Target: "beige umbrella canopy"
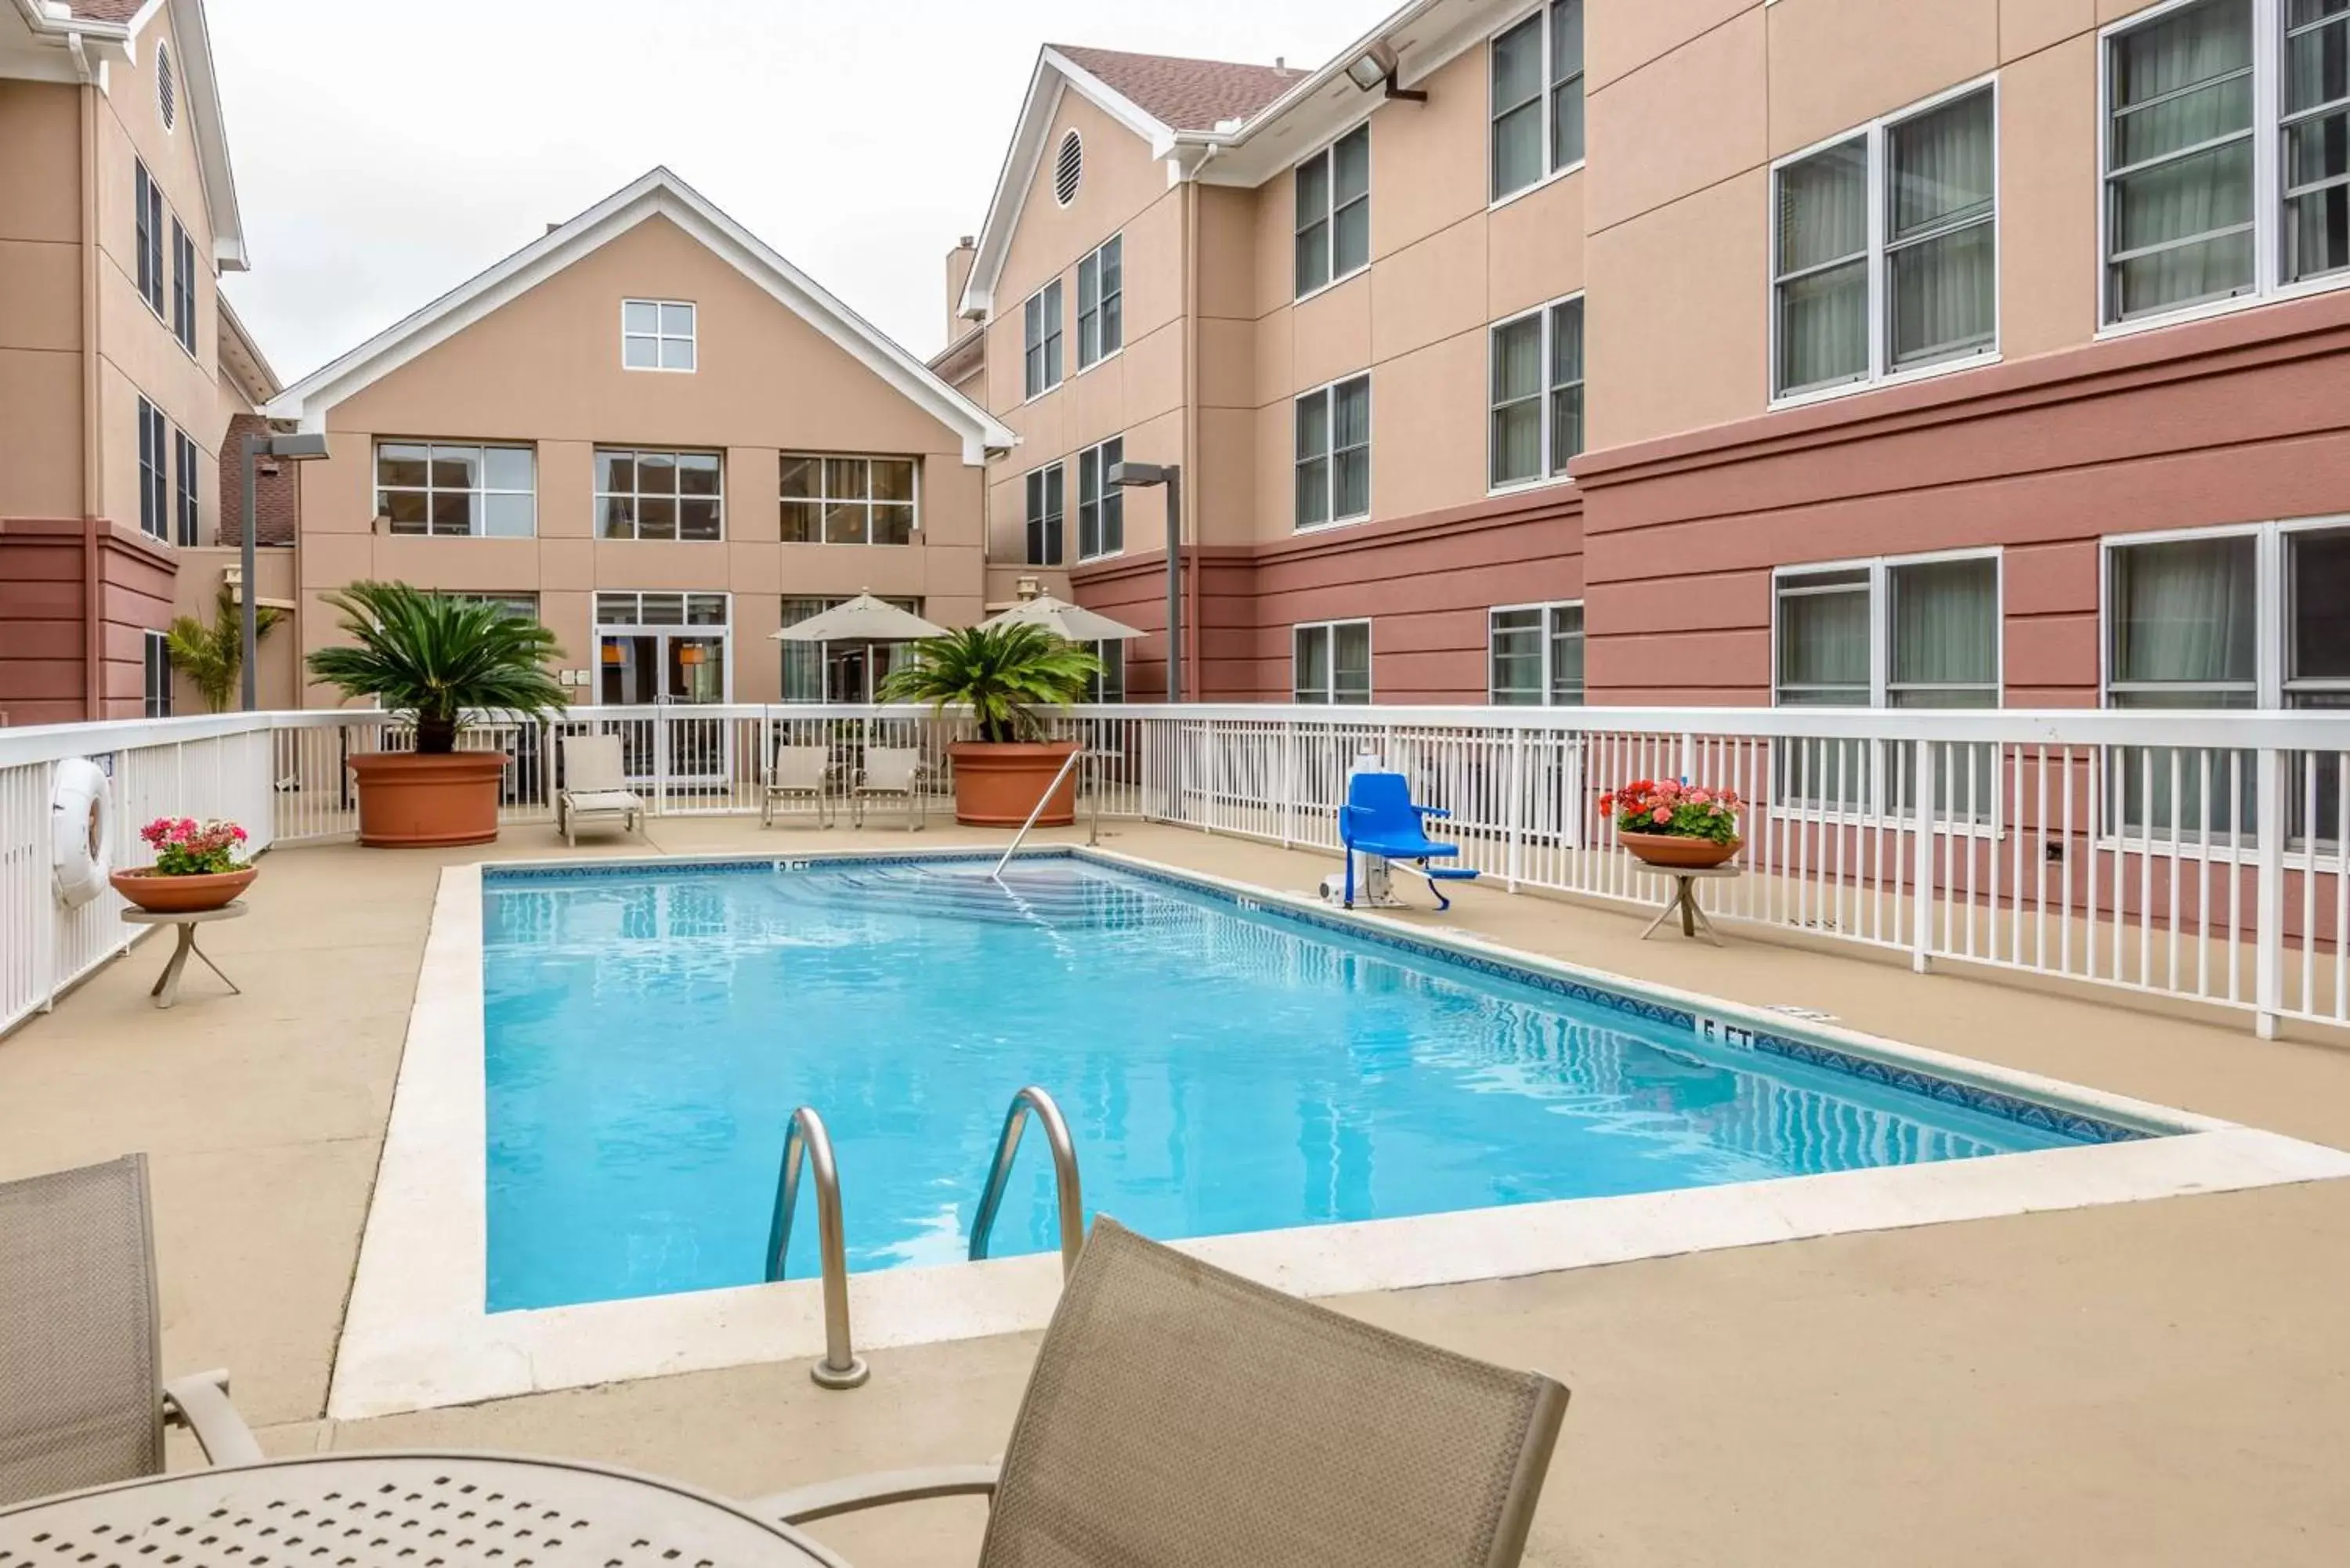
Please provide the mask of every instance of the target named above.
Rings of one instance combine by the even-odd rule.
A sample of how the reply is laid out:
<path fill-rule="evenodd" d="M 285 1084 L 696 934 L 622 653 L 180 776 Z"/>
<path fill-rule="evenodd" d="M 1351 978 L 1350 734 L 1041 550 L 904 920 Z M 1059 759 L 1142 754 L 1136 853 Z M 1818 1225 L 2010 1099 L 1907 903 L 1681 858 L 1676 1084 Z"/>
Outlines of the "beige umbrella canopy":
<path fill-rule="evenodd" d="M 1046 594 L 1023 603 L 981 624 L 987 627 L 1029 623 L 1043 627 L 1066 640 L 1078 643 L 1132 639 L 1143 637 L 1147 633 L 1100 614 Z"/>
<path fill-rule="evenodd" d="M 867 592 L 770 635 L 776 640 L 801 642 L 907 640 L 943 635 L 946 629 L 908 611 L 890 605 Z"/>

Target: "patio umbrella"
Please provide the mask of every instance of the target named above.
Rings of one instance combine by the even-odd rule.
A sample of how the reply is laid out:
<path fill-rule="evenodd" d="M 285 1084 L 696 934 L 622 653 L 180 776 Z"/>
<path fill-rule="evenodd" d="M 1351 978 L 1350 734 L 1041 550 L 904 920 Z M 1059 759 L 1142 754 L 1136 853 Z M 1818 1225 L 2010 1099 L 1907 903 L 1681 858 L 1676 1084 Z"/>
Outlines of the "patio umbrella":
<path fill-rule="evenodd" d="M 1047 594 L 1026 601 L 981 624 L 986 627 L 1020 624 L 1040 625 L 1066 640 L 1077 643 L 1132 639 L 1147 635 L 1143 631 Z"/>
<path fill-rule="evenodd" d="M 774 639 L 798 642 L 867 642 L 923 639 L 943 635 L 946 629 L 910 612 L 885 603 L 868 592 L 770 635 Z"/>

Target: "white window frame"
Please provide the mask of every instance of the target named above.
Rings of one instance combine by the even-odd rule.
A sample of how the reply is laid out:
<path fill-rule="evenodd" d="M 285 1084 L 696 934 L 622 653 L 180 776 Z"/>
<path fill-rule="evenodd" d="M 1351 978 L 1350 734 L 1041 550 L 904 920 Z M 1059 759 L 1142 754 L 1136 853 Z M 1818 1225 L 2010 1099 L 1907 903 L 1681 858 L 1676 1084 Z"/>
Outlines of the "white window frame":
<path fill-rule="evenodd" d="M 172 281 L 172 327 L 174 339 L 192 358 L 196 358 L 198 296 L 195 265 L 196 252 L 192 236 L 175 213 L 171 217 Z"/>
<path fill-rule="evenodd" d="M 1586 602 L 1580 598 L 1494 606 L 1487 611 L 1486 700 L 1488 706 L 1518 708 L 1530 706 L 1544 709 L 1587 705 L 1587 677 L 1575 704 L 1562 704 L 1553 699 L 1557 676 L 1554 662 L 1555 633 L 1552 629 L 1551 618 L 1554 612 L 1571 609 L 1583 613 Z M 1514 613 L 1539 613 L 1542 621 L 1537 629 L 1541 652 L 1541 691 L 1544 701 L 1538 704 L 1502 704 L 1494 680 L 1494 644 L 1497 617 Z M 1575 634 L 1584 644 L 1587 659 L 1587 619 L 1583 629 Z"/>
<path fill-rule="evenodd" d="M 1487 363 L 1485 374 L 1486 400 L 1487 495 L 1500 495 L 1575 483 L 1572 475 L 1556 470 L 1553 394 L 1558 389 L 1550 380 L 1555 349 L 1553 311 L 1567 304 L 1582 305 L 1586 292 L 1579 289 L 1491 323 L 1486 330 Z M 1495 338 L 1502 330 L 1531 317 L 1538 317 L 1542 323 L 1541 452 L 1541 472 L 1529 478 L 1502 482 L 1494 480 L 1497 449 L 1492 415 L 1497 406 L 1492 401 Z M 1585 377 L 1575 384 L 1588 389 L 1587 312 L 1578 310 L 1578 323 L 1584 332 Z M 1586 405 L 1586 436 L 1588 409 Z"/>
<path fill-rule="evenodd" d="M 158 320 L 169 325 L 166 303 L 168 293 L 165 267 L 163 219 L 169 212 L 160 187 L 143 160 L 134 159 L 134 247 L 136 252 L 133 281 L 142 299 Z"/>
<path fill-rule="evenodd" d="M 1085 701 L 1096 704 L 1122 704 L 1128 701 L 1125 641 L 1118 639 L 1091 641 L 1084 646 L 1100 663 L 1102 668 L 1088 678 L 1088 691 Z"/>
<path fill-rule="evenodd" d="M 2115 552 L 2134 546 L 2249 536 L 2255 539 L 2256 656 L 2254 689 L 2255 711 L 2285 711 L 2288 692 L 2287 644 L 2292 630 L 2287 541 L 2295 534 L 2350 529 L 2350 513 L 2287 519 L 2106 535 L 2100 539 L 2098 616 L 2099 641 L 2098 689 L 2100 707 L 2114 708 L 2112 576 Z"/>
<path fill-rule="evenodd" d="M 1031 469 L 1023 475 L 1023 565 L 1039 567 L 1061 567 L 1066 564 L 1069 553 L 1066 534 L 1069 482 L 1065 462 L 1058 461 Z M 1057 514 L 1051 507 L 1053 483 L 1050 475 L 1060 474 L 1061 506 Z M 1035 547 L 1035 536 L 1040 533 L 1044 542 L 1057 548 L 1041 552 Z M 1040 553 L 1051 556 L 1047 559 L 1035 559 Z"/>
<path fill-rule="evenodd" d="M 537 538 L 536 478 L 536 449 L 534 443 L 488 441 L 429 440 L 381 436 L 372 445 L 369 491 L 376 516 L 384 519 L 384 533 L 406 538 L 461 539 L 465 538 Z M 474 449 L 484 454 L 479 472 L 480 483 L 462 490 L 474 499 L 469 509 L 473 524 L 466 534 L 435 532 L 431 516 L 435 493 L 459 493 L 459 486 L 442 487 L 432 483 L 432 449 L 443 447 Z M 527 494 L 531 500 L 531 529 L 527 535 L 494 535 L 485 531 L 488 495 Z M 381 481 L 383 449 L 392 445 L 425 448 L 428 482 L 423 485 L 387 485 Z M 526 491 L 489 485 L 487 454 L 492 449 L 527 453 L 531 463 L 531 487 Z M 425 495 L 427 518 L 422 532 L 392 528 L 384 498 L 387 493 Z"/>
<path fill-rule="evenodd" d="M 825 452 L 793 450 L 778 453 L 779 487 L 778 503 L 779 537 L 783 506 L 811 504 L 818 508 L 816 536 L 806 540 L 782 539 L 787 545 L 811 544 L 847 547 L 902 548 L 921 544 L 922 462 L 911 454 Z M 901 504 L 894 502 L 876 502 L 871 494 L 873 463 L 908 462 L 912 470 L 910 535 L 903 545 L 873 540 L 872 508 L 875 504 Z M 867 537 L 861 541 L 833 541 L 826 536 L 825 508 L 834 503 L 861 503 L 867 506 Z M 824 465 L 833 462 L 857 462 L 867 465 L 865 496 L 833 496 L 825 493 L 830 471 Z M 818 494 L 813 497 L 784 497 L 780 492 L 782 465 L 796 460 L 818 463 Z"/>
<path fill-rule="evenodd" d="M 1308 534 L 1366 522 L 1374 514 L 1376 409 L 1371 370 L 1364 369 L 1298 393 L 1292 398 L 1291 464 L 1290 488 L 1294 534 Z M 1331 416 L 1327 421 L 1331 441 L 1322 453 L 1326 467 L 1325 490 L 1330 514 L 1317 524 L 1298 521 L 1295 506 L 1295 472 L 1301 462 L 1295 454 L 1296 410 L 1299 404 L 1318 396 L 1331 404 Z M 1366 439 L 1362 445 L 1366 470 L 1364 510 L 1341 516 L 1336 513 L 1336 480 L 1338 452 L 1335 417 L 1335 389 L 1358 380 L 1364 382 L 1366 403 Z"/>
<path fill-rule="evenodd" d="M 1586 167 L 1588 139 L 1588 57 L 1590 3 L 1585 5 L 1585 67 L 1574 78 L 1584 86 L 1586 109 L 1585 154 L 1563 164 L 1558 161 L 1550 96 L 1558 85 L 1549 78 L 1553 47 L 1550 36 L 1552 0 L 1543 0 L 1523 8 L 1486 35 L 1483 50 L 1486 99 L 1483 130 L 1489 212 L 1517 202 Z M 1499 115 L 1493 99 L 1492 44 L 1529 20 L 1540 18 L 1542 27 L 1543 93 L 1540 101 L 1543 113 L 1545 174 L 1503 195 L 1493 193 L 1493 125 Z"/>
<path fill-rule="evenodd" d="M 1303 634 L 1319 631 L 1328 637 L 1328 675 L 1321 700 L 1302 705 L 1337 707 L 1369 706 L 1376 701 L 1376 652 L 1372 618 L 1361 617 L 1311 622 L 1292 623 L 1292 662 L 1290 690 L 1293 705 L 1301 702 L 1296 696 L 1298 670 L 1298 640 Z M 1340 628 L 1363 628 L 1365 653 L 1365 691 L 1360 702 L 1338 699 L 1336 649 L 1336 632 Z"/>
<path fill-rule="evenodd" d="M 699 322 L 698 302 L 682 300 L 633 297 L 622 299 L 620 308 L 621 368 L 625 370 L 650 373 L 695 374 L 699 368 L 698 331 Z M 631 331 L 627 321 L 630 306 L 649 306 L 655 312 L 655 331 L 650 334 Z M 655 364 L 645 366 L 629 365 L 627 348 L 632 339 L 653 344 Z M 660 364 L 667 344 L 683 342 L 692 362 L 683 367 Z M 681 334 L 671 332 L 664 324 L 664 311 L 683 309 L 687 314 L 686 330 Z"/>
<path fill-rule="evenodd" d="M 1062 277 L 1055 276 L 1038 287 L 1022 303 L 1023 340 L 1024 404 L 1058 389 L 1066 379 L 1066 348 L 1055 352 L 1056 346 L 1065 344 L 1066 313 Z M 1030 356 L 1037 358 L 1036 377 L 1033 383 L 1029 377 Z M 1033 309 L 1037 334 L 1033 343 L 1027 335 Z"/>
<path fill-rule="evenodd" d="M 137 462 L 140 499 L 139 526 L 144 536 L 169 545 L 175 537 L 170 475 L 173 427 L 152 400 L 140 393 L 135 402 L 135 417 L 138 425 Z"/>
<path fill-rule="evenodd" d="M 1124 273 L 1122 233 L 1113 234 L 1080 259 L 1076 270 L 1076 365 L 1073 374 L 1080 375 L 1122 354 L 1124 338 L 1123 286 Z M 1094 271 L 1097 302 L 1092 317 L 1095 325 L 1097 348 L 1092 358 L 1086 358 L 1085 281 L 1088 266 Z M 1103 259 L 1115 249 L 1118 259 L 1118 287 L 1105 294 L 1100 287 Z M 1117 320 L 1118 342 L 1114 346 L 1100 346 L 1109 319 L 1107 303 L 1114 296 L 1118 302 Z"/>
<path fill-rule="evenodd" d="M 172 508 L 174 541 L 183 547 L 194 547 L 201 543 L 201 499 L 203 493 L 201 449 L 196 441 L 182 431 L 172 430 Z"/>
<path fill-rule="evenodd" d="M 1773 161 L 1766 184 L 1768 216 L 1766 285 L 1769 409 L 1792 408 L 1994 365 L 2003 360 L 2003 234 L 2002 188 L 2003 123 L 1998 73 L 1994 71 L 1955 86 Z M 1987 348 L 1904 369 L 1891 369 L 1888 276 L 1887 134 L 1900 125 L 1988 88 L 1991 95 L 1992 127 L 1992 337 Z M 1779 294 L 1780 217 L 1778 182 L 1782 171 L 1856 139 L 1866 138 L 1868 200 L 1866 266 L 1869 372 L 1849 380 L 1786 393 L 1778 389 L 1780 327 Z"/>
<path fill-rule="evenodd" d="M 1112 445 L 1118 447 L 1118 461 L 1123 461 L 1124 434 L 1117 435 L 1080 451 L 1073 458 L 1076 470 L 1076 562 L 1086 562 L 1114 558 L 1123 554 L 1124 535 L 1124 488 L 1108 483 L 1107 474 L 1113 461 L 1109 450 Z M 1099 545 L 1102 521 L 1108 517 L 1115 504 L 1118 531 L 1118 546 L 1107 549 L 1097 547 L 1089 554 L 1085 548 L 1085 476 L 1089 457 L 1093 466 L 1097 493 L 1093 505 L 1097 506 L 1096 542 Z"/>
<path fill-rule="evenodd" d="M 142 714 L 151 719 L 172 717 L 173 712 L 173 683 L 168 638 L 164 632 L 147 628 L 142 634 Z"/>
<path fill-rule="evenodd" d="M 590 450 L 591 507 L 590 537 L 598 542 L 700 545 L 722 544 L 728 540 L 725 453 L 720 449 L 687 447 L 646 447 L 596 443 Z M 681 488 L 673 493 L 644 493 L 639 475 L 643 456 L 649 453 L 673 459 L 689 456 L 716 459 L 717 490 L 712 496 L 690 496 Z M 669 539 L 647 538 L 632 504 L 631 533 L 623 536 L 605 532 L 606 502 L 622 496 L 636 504 L 648 499 L 672 499 L 679 504 L 674 535 Z M 688 499 L 714 501 L 718 524 L 716 535 L 711 539 L 687 538 L 682 534 L 683 503 Z M 602 488 L 598 460 L 606 455 L 628 454 L 631 463 L 631 487 L 625 492 Z"/>
<path fill-rule="evenodd" d="M 2098 304 L 2096 338 L 2120 337 L 2230 314 L 2264 305 L 2350 286 L 2350 266 L 2310 279 L 2282 283 L 2282 76 L 2284 67 L 2285 0 L 2251 0 L 2253 35 L 2253 282 L 2248 292 L 2124 319 L 2111 317 L 2108 273 L 2111 220 L 2110 201 L 2112 39 L 2199 2 L 2196 0 L 2166 0 L 2100 28 L 2097 35 L 2097 156 L 2095 194 L 2098 238 L 2094 275 Z"/>
<path fill-rule="evenodd" d="M 1369 271 L 1373 258 L 1367 216 L 1366 220 L 1365 254 L 1362 263 L 1344 272 L 1337 271 L 1336 244 L 1338 213 L 1359 203 L 1367 209 L 1373 198 L 1373 171 L 1369 161 L 1370 113 L 1365 115 L 1295 162 L 1291 170 L 1292 182 L 1290 245 L 1293 304 L 1311 299 Z M 1318 161 L 1326 165 L 1328 202 L 1318 222 L 1324 225 L 1323 254 L 1326 276 L 1319 286 L 1301 290 L 1297 286 L 1295 241 L 1302 230 L 1295 214 L 1295 185 L 1299 171 Z M 1365 189 L 1360 196 L 1345 202 L 1338 202 L 1336 182 L 1336 153 L 1338 144 L 1359 132 L 1366 138 Z"/>

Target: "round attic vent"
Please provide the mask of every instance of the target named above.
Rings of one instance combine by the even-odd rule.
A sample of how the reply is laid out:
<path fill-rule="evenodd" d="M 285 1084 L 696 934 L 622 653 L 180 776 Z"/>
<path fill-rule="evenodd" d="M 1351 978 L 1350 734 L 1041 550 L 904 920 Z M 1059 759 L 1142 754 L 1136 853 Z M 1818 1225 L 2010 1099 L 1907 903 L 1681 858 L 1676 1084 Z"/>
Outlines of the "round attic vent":
<path fill-rule="evenodd" d="M 1083 150 L 1079 133 L 1073 128 L 1066 132 L 1059 145 L 1054 177 L 1054 191 L 1057 204 L 1066 207 L 1072 202 L 1078 190 L 1083 171 Z"/>
<path fill-rule="evenodd" d="M 167 46 L 159 43 L 156 54 L 156 80 L 160 115 L 162 125 L 167 131 L 174 127 L 176 113 L 176 87 L 172 67 L 172 60 Z"/>

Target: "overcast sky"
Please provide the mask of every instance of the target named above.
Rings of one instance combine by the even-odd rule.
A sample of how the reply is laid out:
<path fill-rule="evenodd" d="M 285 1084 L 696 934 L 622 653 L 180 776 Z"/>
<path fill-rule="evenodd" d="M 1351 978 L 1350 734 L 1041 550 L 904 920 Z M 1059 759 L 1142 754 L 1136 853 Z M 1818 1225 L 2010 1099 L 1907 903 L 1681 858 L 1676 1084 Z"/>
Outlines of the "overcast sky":
<path fill-rule="evenodd" d="M 288 383 L 661 162 L 918 355 L 944 344 L 942 256 L 957 236 L 979 228 L 1038 46 L 1046 41 L 1271 63 L 1315 66 L 1377 21 L 1387 0 L 209 0 L 208 11 L 253 271 L 228 278 L 228 296 Z"/>

